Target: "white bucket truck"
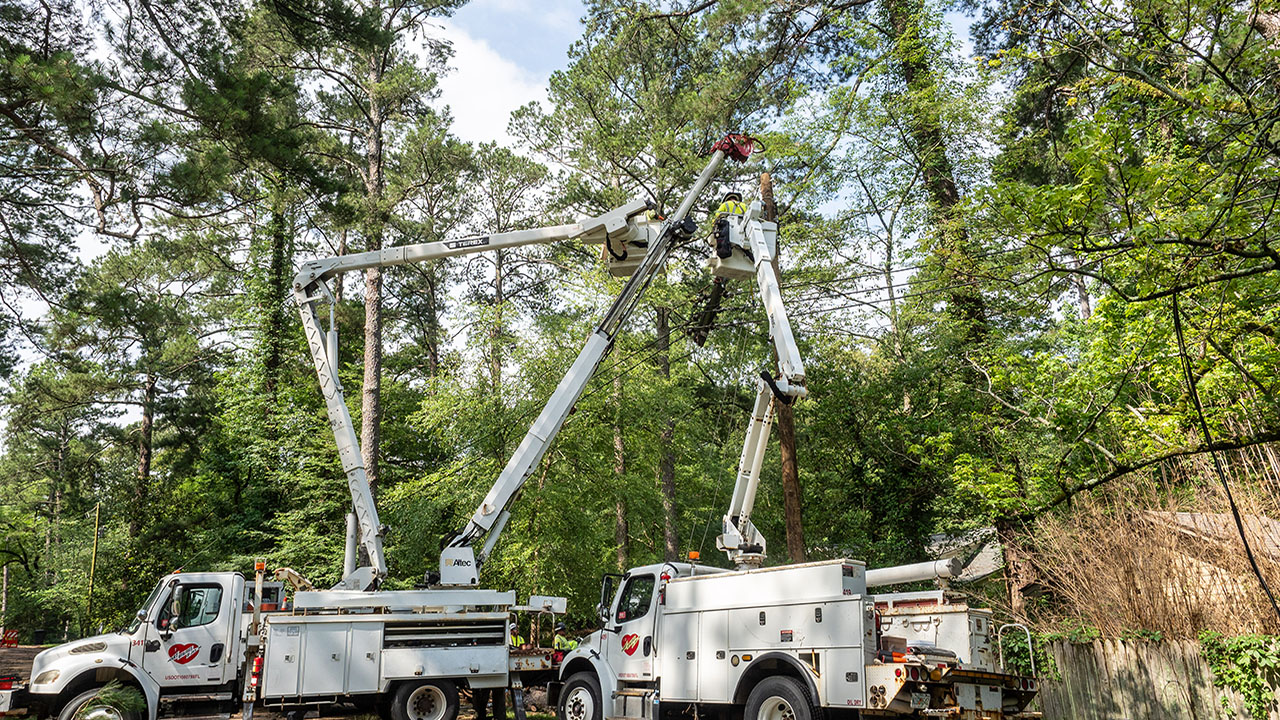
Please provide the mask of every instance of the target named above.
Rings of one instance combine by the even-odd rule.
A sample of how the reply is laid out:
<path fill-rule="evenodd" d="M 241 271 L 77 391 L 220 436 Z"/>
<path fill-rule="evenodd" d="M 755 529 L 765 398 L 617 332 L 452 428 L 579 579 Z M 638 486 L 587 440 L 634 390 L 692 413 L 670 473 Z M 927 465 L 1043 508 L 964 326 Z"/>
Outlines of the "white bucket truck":
<path fill-rule="evenodd" d="M 820 715 L 856 717 L 943 717 L 983 720 L 1036 716 L 1025 709 L 1036 692 L 1036 679 L 999 672 L 992 656 L 992 613 L 952 601 L 944 592 L 873 594 L 867 588 L 954 577 L 961 570 L 957 561 L 940 561 L 867 571 L 862 562 L 847 559 L 765 568 L 765 539 L 750 520 L 775 404 L 805 396 L 803 362 L 796 347 L 772 266 L 776 225 L 762 220 L 758 201 L 744 215 L 728 217 L 727 237 L 733 253 L 711 260 L 712 271 L 723 277 L 756 277 L 778 358 L 777 378 L 763 373 L 738 468 L 737 480 L 717 545 L 737 568 L 731 571 L 683 562 L 655 564 L 604 577 L 599 608 L 601 626 L 563 659 L 559 682 L 552 689 L 560 720 L 637 719 L 710 716 L 748 720 L 809 720 Z"/>

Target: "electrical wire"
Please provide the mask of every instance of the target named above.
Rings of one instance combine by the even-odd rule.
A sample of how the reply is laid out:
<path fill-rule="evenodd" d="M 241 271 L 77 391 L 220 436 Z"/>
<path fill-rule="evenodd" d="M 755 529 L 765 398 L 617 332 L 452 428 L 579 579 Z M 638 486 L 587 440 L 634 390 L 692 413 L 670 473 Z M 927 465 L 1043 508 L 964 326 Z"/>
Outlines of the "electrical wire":
<path fill-rule="evenodd" d="M 1180 315 L 1179 293 L 1172 293 L 1173 321 L 1181 363 L 1189 394 L 1196 410 L 1198 422 L 1203 436 L 1203 440 L 1212 460 L 1216 472 L 1226 494 L 1232 515 L 1247 558 L 1254 574 L 1265 592 L 1278 619 L 1280 619 L 1280 607 L 1256 560 L 1244 527 L 1243 521 L 1220 460 L 1216 451 L 1212 449 L 1213 441 L 1211 433 L 1206 421 L 1187 353 Z"/>

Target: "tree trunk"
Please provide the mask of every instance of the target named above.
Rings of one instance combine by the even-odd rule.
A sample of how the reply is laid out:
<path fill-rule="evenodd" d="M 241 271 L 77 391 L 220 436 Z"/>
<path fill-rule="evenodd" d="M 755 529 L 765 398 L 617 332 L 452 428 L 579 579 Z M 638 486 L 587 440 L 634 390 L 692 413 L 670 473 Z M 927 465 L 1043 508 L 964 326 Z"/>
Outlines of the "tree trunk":
<path fill-rule="evenodd" d="M 930 64 L 933 53 L 932 41 L 921 21 L 925 11 L 923 0 L 888 0 L 886 6 L 889 28 L 896 46 L 897 67 L 908 93 L 908 131 L 921 171 L 923 185 L 930 198 L 935 244 L 932 254 L 941 267 L 943 276 L 951 279 L 953 288 L 948 293 L 950 309 L 965 325 L 965 339 L 972 344 L 983 340 L 987 334 L 985 301 L 976 289 L 962 285 L 974 281 L 968 234 L 959 211 L 960 197 L 952 164 L 947 154 L 936 89 L 937 76 Z"/>
<path fill-rule="evenodd" d="M 619 572 L 625 572 L 629 566 L 629 528 L 627 518 L 625 496 L 627 485 L 625 481 L 626 474 L 624 439 L 622 429 L 623 387 L 621 374 L 617 374 L 613 381 L 613 391 L 615 407 L 615 414 L 613 426 L 613 442 L 615 458 L 614 468 L 618 491 L 615 503 L 615 529 L 616 563 Z"/>
<path fill-rule="evenodd" d="M 675 418 L 669 415 L 660 434 L 660 457 L 658 473 L 658 481 L 663 510 L 664 552 L 664 560 L 673 561 L 677 559 L 679 552 L 676 528 L 675 477 L 675 458 L 673 444 L 674 440 Z M 659 370 L 665 380 L 670 380 L 670 339 L 669 308 L 659 307 L 657 311 L 657 342 Z"/>
<path fill-rule="evenodd" d="M 335 303 L 340 306 L 344 298 L 344 289 L 343 274 L 339 273 L 332 279 Z M 347 254 L 348 247 L 347 236 L 347 230 L 343 229 L 340 234 L 338 246 L 335 253 L 339 256 Z"/>
<path fill-rule="evenodd" d="M 501 345 L 504 334 L 503 315 L 505 296 L 504 292 L 505 252 L 500 250 L 495 253 L 494 262 L 494 319 L 489 331 L 490 353 L 490 368 L 491 382 L 495 403 L 501 404 L 500 391 L 502 384 L 503 353 Z"/>
<path fill-rule="evenodd" d="M 263 362 L 263 388 L 266 394 L 265 412 L 269 416 L 274 415 L 278 404 L 277 396 L 287 332 L 286 307 L 289 284 L 287 274 L 290 267 L 291 229 L 283 190 L 277 187 L 274 192 L 271 214 L 270 248 L 267 272 L 267 293 L 264 299 L 263 340 L 265 344 Z M 275 424 L 271 423 L 268 427 L 274 433 Z"/>
<path fill-rule="evenodd" d="M 376 498 L 379 476 L 381 404 L 380 397 L 382 349 L 382 274 L 380 268 L 369 268 L 365 274 L 365 290 L 364 367 L 362 392 L 361 436 L 362 458 L 370 488 Z M 382 206 L 385 187 L 382 124 L 382 109 L 375 95 L 375 89 L 381 78 L 376 55 L 369 60 L 369 126 L 366 136 L 366 251 L 381 250 L 385 225 L 385 211 Z"/>
<path fill-rule="evenodd" d="M 1018 532 L 1020 528 L 1015 526 L 1012 521 L 999 521 L 996 526 L 1004 560 L 1004 570 L 1011 612 L 1015 619 L 1022 620 L 1027 619 L 1027 601 L 1026 590 L 1035 584 L 1038 576 L 1028 555 L 1022 549 Z"/>
<path fill-rule="evenodd" d="M 1078 273 L 1071 274 L 1072 281 L 1077 294 L 1077 301 L 1081 319 L 1086 320 L 1090 318 L 1092 313 L 1091 304 L 1091 299 L 1087 284 L 1087 279 L 1085 275 Z M 1081 266 L 1081 262 L 1077 259 L 1073 261 L 1073 266 L 1078 270 Z"/>
<path fill-rule="evenodd" d="M 805 562 L 805 549 L 802 518 L 802 491 L 799 478 L 794 419 L 792 406 L 775 402 L 775 422 L 778 428 L 781 459 L 781 477 L 784 500 L 784 514 L 787 550 L 791 563 Z M 776 222 L 776 210 L 770 173 L 762 173 L 760 178 L 761 196 L 764 205 L 765 221 Z M 780 280 L 780 242 L 774 253 L 772 263 L 775 274 Z M 778 360 L 777 346 L 773 344 L 772 348 L 775 367 Z"/>
<path fill-rule="evenodd" d="M 154 412 L 157 378 L 152 374 L 147 374 L 144 382 L 142 402 L 142 418 L 140 423 L 138 448 L 139 458 L 137 478 L 134 494 L 134 506 L 129 525 L 129 536 L 136 539 L 140 533 L 142 512 L 146 505 L 152 461 L 152 443 L 154 420 Z"/>
<path fill-rule="evenodd" d="M 7 605 L 9 582 L 9 564 L 6 562 L 3 566 L 2 574 L 3 578 L 0 587 L 0 637 L 2 637 L 7 626 Z"/>

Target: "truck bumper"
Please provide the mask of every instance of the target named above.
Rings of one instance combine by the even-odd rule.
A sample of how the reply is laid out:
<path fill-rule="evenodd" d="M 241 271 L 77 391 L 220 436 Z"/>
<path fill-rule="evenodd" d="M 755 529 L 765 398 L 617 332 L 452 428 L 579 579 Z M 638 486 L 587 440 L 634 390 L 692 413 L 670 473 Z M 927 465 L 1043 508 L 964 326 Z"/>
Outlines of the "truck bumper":
<path fill-rule="evenodd" d="M 25 714 L 29 703 L 29 693 L 25 687 L 19 687 L 8 690 L 0 690 L 0 715 L 16 715 Z"/>

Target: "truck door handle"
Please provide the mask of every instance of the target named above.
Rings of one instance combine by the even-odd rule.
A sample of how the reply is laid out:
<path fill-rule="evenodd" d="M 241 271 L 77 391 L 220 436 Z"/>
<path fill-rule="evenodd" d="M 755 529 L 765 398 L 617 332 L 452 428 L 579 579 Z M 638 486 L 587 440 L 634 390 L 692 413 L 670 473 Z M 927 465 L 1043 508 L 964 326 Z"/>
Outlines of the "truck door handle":
<path fill-rule="evenodd" d="M 643 655 L 647 657 L 651 654 L 652 644 L 652 636 L 648 636 L 644 638 L 643 647 Z"/>
<path fill-rule="evenodd" d="M 209 665 L 217 664 L 221 659 L 224 649 L 224 643 L 215 643 L 210 650 L 210 658 Z"/>
<path fill-rule="evenodd" d="M 160 641 L 152 639 L 146 642 L 144 649 L 145 652 L 152 652 L 160 650 L 161 645 Z"/>

